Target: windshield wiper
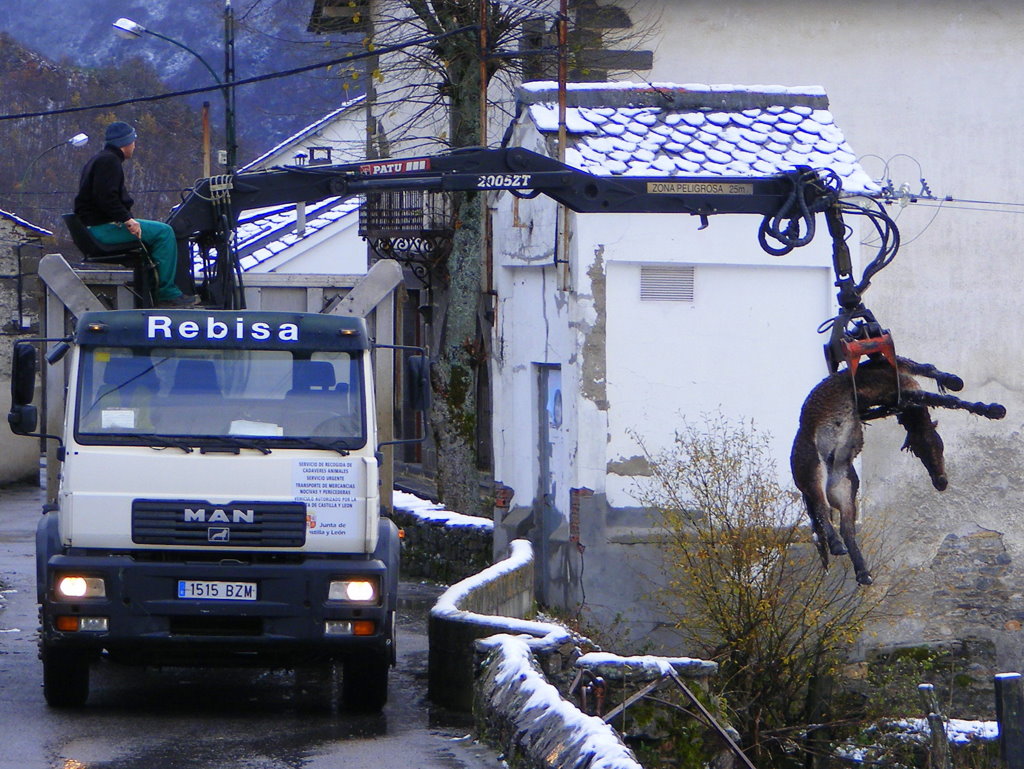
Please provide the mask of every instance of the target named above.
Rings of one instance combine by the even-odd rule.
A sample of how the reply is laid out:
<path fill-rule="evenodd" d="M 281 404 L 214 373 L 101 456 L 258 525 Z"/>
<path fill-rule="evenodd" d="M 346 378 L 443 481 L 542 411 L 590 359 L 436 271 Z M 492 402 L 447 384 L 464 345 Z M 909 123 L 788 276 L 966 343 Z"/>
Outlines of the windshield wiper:
<path fill-rule="evenodd" d="M 350 450 L 344 446 L 340 445 L 344 439 L 338 438 L 333 439 L 312 437 L 283 437 L 275 439 L 279 443 L 287 443 L 288 445 L 301 447 L 308 446 L 334 451 L 338 453 L 342 456 L 350 456 Z"/>
<path fill-rule="evenodd" d="M 249 448 L 257 450 L 267 456 L 272 453 L 265 439 L 250 438 L 227 435 L 218 435 L 210 437 L 216 440 L 235 446 L 242 448 Z"/>
<path fill-rule="evenodd" d="M 186 453 L 191 453 L 195 450 L 186 441 L 172 438 L 154 433 L 133 433 L 126 435 L 132 439 L 157 445 L 152 448 L 160 447 L 162 448 L 169 447 L 180 449 Z"/>

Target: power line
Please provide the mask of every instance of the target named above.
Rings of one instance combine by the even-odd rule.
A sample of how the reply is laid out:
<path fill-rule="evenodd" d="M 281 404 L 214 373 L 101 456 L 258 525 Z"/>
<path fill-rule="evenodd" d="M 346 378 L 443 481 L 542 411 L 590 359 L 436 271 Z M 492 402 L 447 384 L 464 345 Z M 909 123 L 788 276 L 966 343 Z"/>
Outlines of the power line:
<path fill-rule="evenodd" d="M 112 102 L 51 110 L 5 115 L 0 115 L 0 121 L 16 120 L 73 113 L 98 109 L 108 109 L 136 103 L 141 103 L 211 92 L 290 76 L 313 70 L 326 68 L 340 64 L 353 62 L 398 51 L 410 47 L 427 45 L 460 34 L 477 30 L 479 25 L 467 25 L 439 35 L 432 35 L 393 45 L 374 49 L 365 53 L 351 54 L 338 58 L 300 67 L 237 80 L 229 83 L 176 91 L 163 94 L 135 97 Z"/>
<path fill-rule="evenodd" d="M 961 201 L 955 198 L 951 204 L 948 199 L 936 199 L 936 202 L 928 201 L 918 201 L 917 204 L 926 207 L 940 208 L 944 210 L 950 210 L 973 211 L 989 213 L 1001 213 L 1018 215 L 1024 214 L 1024 210 L 1018 208 L 1014 209 L 1010 208 L 1006 209 L 986 207 L 979 206 L 1013 206 L 1018 207 L 1024 204 L 1013 203 L 1007 202 L 1003 203 L 987 201 L 977 201 L 975 205 L 957 205 L 958 202 L 969 203 L 973 201 Z"/>

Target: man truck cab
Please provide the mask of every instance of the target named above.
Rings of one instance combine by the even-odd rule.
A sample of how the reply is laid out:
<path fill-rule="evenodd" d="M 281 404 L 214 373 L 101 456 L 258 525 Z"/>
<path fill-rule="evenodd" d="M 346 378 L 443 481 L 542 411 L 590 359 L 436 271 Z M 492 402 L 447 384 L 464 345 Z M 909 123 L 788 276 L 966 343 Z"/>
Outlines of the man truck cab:
<path fill-rule="evenodd" d="M 53 508 L 45 512 L 37 532 L 37 569 L 45 698 L 52 705 L 79 705 L 87 699 L 90 665 L 102 656 L 116 662 L 145 665 L 243 664 L 276 667 L 342 666 L 341 703 L 351 708 L 379 709 L 386 703 L 388 672 L 395 659 L 394 630 L 400 539 L 392 520 L 380 517 L 375 414 L 368 334 L 363 319 L 321 314 L 198 310 L 124 310 L 83 314 L 71 339 L 59 488 Z M 22 342 L 14 357 L 12 429 L 25 435 L 36 429 L 32 398 L 35 350 Z"/>

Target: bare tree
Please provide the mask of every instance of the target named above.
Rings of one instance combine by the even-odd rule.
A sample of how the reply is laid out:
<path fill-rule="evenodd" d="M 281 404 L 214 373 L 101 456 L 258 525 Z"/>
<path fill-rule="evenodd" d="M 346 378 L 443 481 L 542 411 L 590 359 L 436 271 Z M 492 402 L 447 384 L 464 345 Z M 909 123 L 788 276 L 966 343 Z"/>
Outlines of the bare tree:
<path fill-rule="evenodd" d="M 528 77 L 554 77 L 558 55 L 566 56 L 577 77 L 584 77 L 581 61 L 601 36 L 586 24 L 573 24 L 574 45 L 556 49 L 554 32 L 559 16 L 559 0 L 378 0 L 365 20 L 368 46 L 391 46 L 419 38 L 430 42 L 390 55 L 370 67 L 372 115 L 368 121 L 368 153 L 375 156 L 434 152 L 488 144 L 488 126 L 505 126 L 513 116 L 514 87 Z M 469 192 L 451 196 L 453 242 L 447 259 L 434 273 L 435 309 L 431 343 L 437 355 L 432 380 L 435 398 L 431 422 L 438 453 L 437 490 L 446 504 L 466 513 L 482 512 L 478 467 L 478 374 L 488 358 L 487 297 L 482 265 L 488 230 L 482 194 Z M 573 0 L 574 19 L 593 18 L 593 0 Z M 590 73 L 605 76 L 605 70 Z"/>

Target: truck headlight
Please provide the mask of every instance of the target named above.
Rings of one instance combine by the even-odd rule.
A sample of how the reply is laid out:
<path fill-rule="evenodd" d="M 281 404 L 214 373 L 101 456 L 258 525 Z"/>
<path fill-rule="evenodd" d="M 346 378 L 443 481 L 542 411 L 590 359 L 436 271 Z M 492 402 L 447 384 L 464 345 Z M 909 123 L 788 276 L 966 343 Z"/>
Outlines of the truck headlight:
<path fill-rule="evenodd" d="M 360 579 L 332 580 L 329 585 L 328 600 L 333 601 L 341 601 L 374 604 L 378 602 L 378 583 L 376 579 L 358 578 Z"/>
<path fill-rule="evenodd" d="M 105 583 L 102 577 L 88 577 L 77 575 L 62 575 L 57 578 L 56 589 L 57 596 L 63 599 L 96 598 L 105 598 Z"/>

